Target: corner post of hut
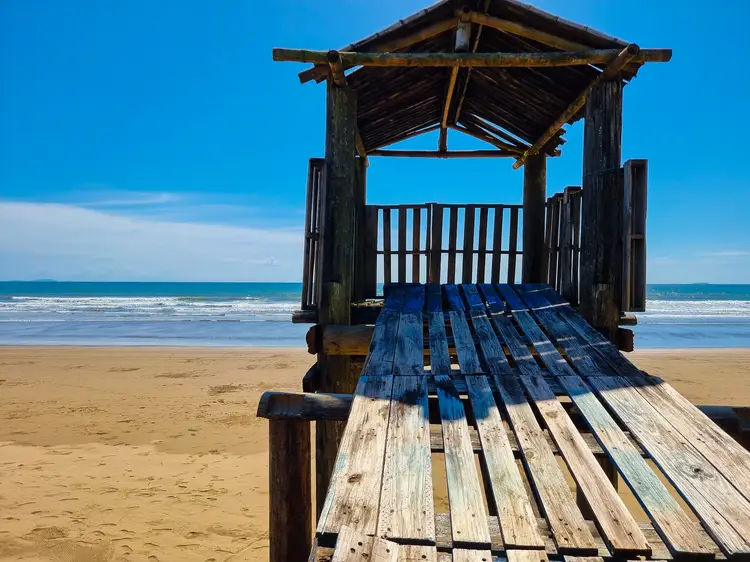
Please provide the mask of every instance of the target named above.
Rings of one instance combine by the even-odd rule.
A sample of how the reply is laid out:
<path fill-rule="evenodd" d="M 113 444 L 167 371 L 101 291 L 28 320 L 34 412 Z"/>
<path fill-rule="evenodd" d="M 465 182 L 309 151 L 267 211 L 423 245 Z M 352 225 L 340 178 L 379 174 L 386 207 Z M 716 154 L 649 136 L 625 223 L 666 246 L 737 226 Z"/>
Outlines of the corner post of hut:
<path fill-rule="evenodd" d="M 524 169 L 523 194 L 523 217 L 522 242 L 523 246 L 522 263 L 522 283 L 541 283 L 546 282 L 545 259 L 545 210 L 547 183 L 546 176 L 547 162 L 545 153 L 540 153 L 528 157 Z"/>
<path fill-rule="evenodd" d="M 621 308 L 623 246 L 621 237 L 623 209 L 623 174 L 621 166 L 622 142 L 622 117 L 623 83 L 619 73 L 610 79 L 600 81 L 592 86 L 585 107 L 585 118 L 583 152 L 583 176 L 580 293 L 580 311 L 584 318 L 613 342 L 617 343 L 618 327 Z"/>
<path fill-rule="evenodd" d="M 356 159 L 357 131 L 357 94 L 345 83 L 342 72 L 335 76 L 337 68 L 332 63 L 327 88 L 325 160 L 323 187 L 322 259 L 319 276 L 318 334 L 322 334 L 327 325 L 351 325 L 351 308 L 354 285 L 354 268 L 357 213 L 358 172 L 361 168 Z M 316 425 L 316 469 L 317 515 L 320 514 L 334 464 L 339 442 L 345 426 L 344 422 L 318 421 Z M 353 393 L 358 377 L 351 372 L 349 356 L 329 356 L 320 348 L 317 358 L 319 378 L 318 391 L 329 393 Z"/>

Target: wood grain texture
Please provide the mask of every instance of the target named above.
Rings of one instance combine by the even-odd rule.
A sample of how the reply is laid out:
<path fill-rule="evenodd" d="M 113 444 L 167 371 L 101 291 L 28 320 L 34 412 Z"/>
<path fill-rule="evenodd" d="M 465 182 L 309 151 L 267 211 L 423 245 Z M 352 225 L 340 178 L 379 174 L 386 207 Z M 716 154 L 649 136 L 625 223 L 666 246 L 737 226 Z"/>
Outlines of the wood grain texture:
<path fill-rule="evenodd" d="M 490 541 L 486 510 L 484 506 L 483 494 L 476 468 L 465 412 L 457 391 L 450 378 L 445 376 L 435 376 L 445 451 L 445 462 L 451 517 L 452 535 L 454 546 L 489 547 Z"/>
<path fill-rule="evenodd" d="M 517 206 L 510 209 L 509 249 L 508 260 L 508 276 L 507 274 L 508 283 L 516 283 L 516 278 L 517 248 L 518 244 L 518 220 L 519 214 Z"/>
<path fill-rule="evenodd" d="M 398 332 L 401 314 L 399 312 L 388 310 L 384 310 L 379 316 L 374 329 L 369 351 L 362 373 L 363 376 L 390 375 L 392 372 L 396 346 L 396 340 Z"/>
<path fill-rule="evenodd" d="M 514 377 L 504 377 L 496 376 L 495 381 L 522 453 L 522 457 L 530 475 L 536 495 L 548 521 L 558 551 L 563 554 L 596 555 L 598 551 L 594 541 L 578 508 L 575 503 L 575 499 L 536 420 L 535 416 L 518 382 Z"/>
<path fill-rule="evenodd" d="M 411 313 L 402 313 L 400 317 L 395 349 L 395 356 L 393 366 L 393 374 L 397 376 L 418 376 L 424 373 L 423 345 L 424 347 L 422 313 L 415 314 Z"/>
<path fill-rule="evenodd" d="M 380 494 L 393 380 L 393 376 L 363 377 L 358 384 L 348 423 L 341 442 L 330 484 L 316 530 L 319 536 L 337 535 L 341 527 L 345 525 L 360 533 L 375 535 Z"/>
<path fill-rule="evenodd" d="M 445 320 L 443 312 L 431 312 L 427 314 L 428 321 L 430 356 L 430 368 L 431 374 L 435 376 L 440 375 L 450 376 L 451 372 L 451 367 L 449 351 L 445 326 Z"/>
<path fill-rule="evenodd" d="M 391 209 L 383 209 L 383 273 L 384 271 L 383 282 L 386 284 L 390 283 L 393 279 L 392 272 L 391 231 Z"/>
<path fill-rule="evenodd" d="M 614 556 L 624 557 L 647 556 L 651 554 L 651 548 L 597 460 L 591 453 L 565 410 L 546 384 L 541 376 L 523 376 L 519 378 L 535 405 L 563 456 L 577 485 L 585 497 L 595 517 L 605 543 Z"/>
<path fill-rule="evenodd" d="M 689 559 L 704 559 L 713 557 L 712 544 L 706 538 L 695 533 L 695 525 L 642 457 L 625 434 L 581 378 L 575 377 L 560 377 L 559 381 L 567 392 L 590 428 L 650 518 L 669 551 L 676 558 Z"/>
<path fill-rule="evenodd" d="M 429 415 L 426 376 L 414 377 L 410 376 L 394 378 L 388 433 L 377 532 L 378 536 L 403 542 L 434 544 L 435 538 Z"/>
<path fill-rule="evenodd" d="M 500 206 L 496 206 L 494 209 L 493 232 L 492 255 L 491 275 L 490 280 L 493 283 L 498 283 L 500 280 L 500 274 L 502 253 L 502 233 L 503 223 L 504 207 Z"/>
<path fill-rule="evenodd" d="M 449 227 L 448 250 L 448 257 L 447 280 L 449 284 L 455 283 L 456 263 L 457 238 L 458 212 L 458 208 L 454 206 L 449 208 Z"/>
<path fill-rule="evenodd" d="M 452 562 L 492 562 L 492 556 L 490 550 L 480 550 L 458 549 L 454 549 L 452 552 Z"/>
<path fill-rule="evenodd" d="M 399 562 L 399 545 L 381 538 L 369 536 L 357 531 L 350 527 L 344 525 L 338 538 L 331 562 Z"/>
<path fill-rule="evenodd" d="M 399 549 L 398 562 L 438 562 L 436 547 L 432 546 L 408 545 L 400 545 Z"/>
<path fill-rule="evenodd" d="M 593 377 L 587 380 L 596 390 L 598 395 L 625 425 L 695 512 L 708 532 L 728 558 L 744 559 L 750 557 L 750 505 L 724 477 L 690 444 L 684 441 L 658 411 L 654 409 L 626 379 L 621 377 Z"/>
<path fill-rule="evenodd" d="M 398 228 L 397 232 L 398 240 L 398 252 L 397 256 L 398 272 L 398 283 L 404 283 L 407 281 L 406 276 L 406 270 L 407 258 L 406 253 L 407 231 L 407 208 L 401 206 L 398 210 Z"/>
<path fill-rule="evenodd" d="M 462 259 L 462 283 L 470 283 L 473 279 L 474 236 L 475 232 L 475 221 L 476 207 L 473 205 L 467 205 L 465 209 L 464 218 L 463 252 Z"/>
<path fill-rule="evenodd" d="M 476 281 L 482 283 L 485 281 L 487 247 L 488 220 L 489 208 L 485 206 L 480 208 L 479 233 L 477 259 L 477 268 Z"/>
<path fill-rule="evenodd" d="M 429 210 L 428 220 L 431 224 L 429 229 L 431 233 L 429 240 L 431 245 L 429 256 L 429 274 L 428 283 L 440 284 L 441 279 L 441 269 L 443 241 L 443 215 L 444 213 L 442 205 L 436 204 L 432 204 Z"/>
<path fill-rule="evenodd" d="M 516 464 L 514 455 L 487 377 L 471 377 L 466 377 L 468 391 L 484 455 L 484 459 L 504 543 L 507 548 L 525 548 L 538 549 L 544 547 L 544 542 L 539 534 L 532 506 Z"/>
<path fill-rule="evenodd" d="M 456 310 L 463 311 L 465 308 L 463 301 L 460 294 L 458 285 L 452 284 L 448 284 L 443 286 L 444 291 L 446 299 L 448 306 L 448 310 Z"/>
<path fill-rule="evenodd" d="M 466 317 L 466 312 L 453 310 L 447 313 L 450 322 L 461 374 L 467 375 L 483 373 L 484 371 L 479 359 L 471 332 Z M 501 347 L 499 352 L 502 353 Z"/>
<path fill-rule="evenodd" d="M 547 562 L 548 558 L 546 552 L 537 550 L 513 550 L 509 549 L 506 553 L 507 561 L 510 562 Z"/>
<path fill-rule="evenodd" d="M 426 295 L 425 312 L 434 312 L 442 310 L 442 290 L 441 285 L 435 283 L 431 283 L 426 286 Z"/>

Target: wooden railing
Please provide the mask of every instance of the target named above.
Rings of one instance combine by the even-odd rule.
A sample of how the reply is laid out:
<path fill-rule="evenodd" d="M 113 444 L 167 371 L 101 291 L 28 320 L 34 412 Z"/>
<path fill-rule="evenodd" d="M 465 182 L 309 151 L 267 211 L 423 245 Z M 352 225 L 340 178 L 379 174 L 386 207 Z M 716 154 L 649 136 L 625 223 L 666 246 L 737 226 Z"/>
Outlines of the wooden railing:
<path fill-rule="evenodd" d="M 578 187 L 567 187 L 564 192 L 555 194 L 548 199 L 547 206 L 545 237 L 545 246 L 547 250 L 547 283 L 558 291 L 563 298 L 574 305 L 578 304 L 581 217 L 582 190 Z"/>
<path fill-rule="evenodd" d="M 318 258 L 320 247 L 321 203 L 322 198 L 323 172 L 325 165 L 325 159 L 314 158 L 309 161 L 307 190 L 305 212 L 305 233 L 303 253 L 302 298 L 301 306 L 303 310 L 315 308 L 318 301 L 316 281 L 317 277 L 317 264 L 321 262 Z"/>
<path fill-rule="evenodd" d="M 367 205 L 366 237 L 372 248 L 365 256 L 366 286 L 365 296 L 375 297 L 376 279 L 382 279 L 384 283 L 397 282 L 425 282 L 446 283 L 500 282 L 502 271 L 509 282 L 514 282 L 519 272 L 518 259 L 522 252 L 518 249 L 520 205 L 472 204 L 447 204 L 429 203 L 417 205 Z"/>

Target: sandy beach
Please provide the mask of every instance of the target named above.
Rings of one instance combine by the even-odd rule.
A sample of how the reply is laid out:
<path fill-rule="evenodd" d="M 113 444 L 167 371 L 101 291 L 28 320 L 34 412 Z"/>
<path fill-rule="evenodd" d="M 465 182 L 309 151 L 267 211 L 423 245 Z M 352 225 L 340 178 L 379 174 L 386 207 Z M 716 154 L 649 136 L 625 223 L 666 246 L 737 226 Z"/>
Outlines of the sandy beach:
<path fill-rule="evenodd" d="M 259 561 L 267 559 L 267 430 L 265 421 L 254 418 L 257 401 L 264 390 L 299 390 L 301 378 L 313 359 L 304 349 L 104 348 L 5 347 L 0 349 L 0 561 L 73 562 L 133 561 Z M 750 405 L 750 350 L 671 350 L 638 352 L 630 356 L 640 367 L 669 381 L 692 401 L 701 404 Z"/>

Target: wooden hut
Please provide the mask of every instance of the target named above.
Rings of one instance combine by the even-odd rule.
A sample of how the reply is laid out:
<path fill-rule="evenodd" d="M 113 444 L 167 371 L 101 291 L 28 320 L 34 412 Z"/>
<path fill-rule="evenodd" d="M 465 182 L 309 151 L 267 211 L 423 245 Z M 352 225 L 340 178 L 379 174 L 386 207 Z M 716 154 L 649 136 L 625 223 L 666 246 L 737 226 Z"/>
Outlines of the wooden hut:
<path fill-rule="evenodd" d="M 499 283 L 547 283 L 578 308 L 586 320 L 622 349 L 632 349 L 632 333 L 619 327 L 634 320 L 626 313 L 645 309 L 645 229 L 647 178 L 647 160 L 621 161 L 622 110 L 623 89 L 645 63 L 670 61 L 670 49 L 647 49 L 553 15 L 516 0 L 442 0 L 374 34 L 331 52 L 274 48 L 274 60 L 313 64 L 299 74 L 300 82 L 327 83 L 325 155 L 310 159 L 307 188 L 302 302 L 293 320 L 312 323 L 307 343 L 318 360 L 305 377 L 305 391 L 351 394 L 359 377 L 380 307 L 379 283 Z M 435 202 L 400 205 L 367 204 L 366 175 L 370 159 L 377 157 L 468 158 L 507 158 L 514 169 L 522 168 L 523 204 L 444 204 Z M 566 124 L 585 119 L 582 185 L 567 187 L 548 197 L 546 159 L 562 156 Z M 314 404 L 305 414 L 274 428 L 278 463 L 302 462 L 309 451 L 298 445 L 310 440 L 305 419 L 315 419 Z M 316 482 L 319 514 L 343 427 L 342 422 L 318 421 Z M 387 149 L 392 144 L 438 130 L 438 143 L 433 151 Z M 450 150 L 450 137 L 461 133 L 487 143 L 485 150 Z M 276 493 L 287 496 L 304 495 L 304 476 L 291 488 L 287 478 Z M 275 524 L 277 530 L 291 524 L 287 509 Z M 274 560 L 284 559 L 288 551 L 277 550 Z"/>

